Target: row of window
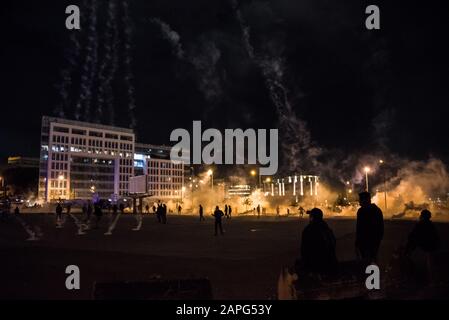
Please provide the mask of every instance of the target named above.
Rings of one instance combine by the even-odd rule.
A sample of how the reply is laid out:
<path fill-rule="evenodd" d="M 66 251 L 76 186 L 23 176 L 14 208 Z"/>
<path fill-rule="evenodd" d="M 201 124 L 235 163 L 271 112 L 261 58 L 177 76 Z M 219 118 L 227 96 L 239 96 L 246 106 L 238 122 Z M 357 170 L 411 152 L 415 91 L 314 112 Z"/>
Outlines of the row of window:
<path fill-rule="evenodd" d="M 164 162 L 151 160 L 148 163 L 148 167 L 151 168 L 160 168 L 173 169 L 184 170 L 184 165 L 181 163 L 177 164 L 169 161 L 168 162 Z"/>
<path fill-rule="evenodd" d="M 183 176 L 184 172 L 183 170 L 178 170 L 160 169 L 154 169 L 150 168 L 147 170 L 147 174 L 150 175 L 172 176 L 176 176 L 178 177 Z"/>
<path fill-rule="evenodd" d="M 148 181 L 151 182 L 165 182 L 178 183 L 182 183 L 183 181 L 182 177 L 161 176 L 158 175 L 149 175 L 148 177 Z"/>
<path fill-rule="evenodd" d="M 161 183 L 163 184 L 157 184 L 149 183 L 148 186 L 149 190 L 181 190 L 182 184 L 167 184 Z"/>
<path fill-rule="evenodd" d="M 53 132 L 65 133 L 68 134 L 71 132 L 72 134 L 85 136 L 86 135 L 90 136 L 91 137 L 98 137 L 102 138 L 104 137 L 108 139 L 113 139 L 127 141 L 133 141 L 133 137 L 128 135 L 122 135 L 107 133 L 91 130 L 87 133 L 87 130 L 80 129 L 76 129 L 74 128 L 70 130 L 71 129 L 67 127 L 55 126 L 53 128 Z"/>
<path fill-rule="evenodd" d="M 58 162 L 51 162 L 51 169 L 54 170 L 68 170 L 68 163 Z"/>

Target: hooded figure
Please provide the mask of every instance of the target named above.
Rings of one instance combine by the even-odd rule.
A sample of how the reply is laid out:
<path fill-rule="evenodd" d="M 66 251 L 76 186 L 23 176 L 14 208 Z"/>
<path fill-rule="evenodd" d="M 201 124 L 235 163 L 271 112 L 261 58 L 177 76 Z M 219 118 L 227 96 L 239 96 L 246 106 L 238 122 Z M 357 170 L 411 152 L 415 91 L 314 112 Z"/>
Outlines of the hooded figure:
<path fill-rule="evenodd" d="M 324 274 L 331 274 L 336 272 L 337 268 L 337 262 L 335 250 L 336 248 L 336 240 L 332 230 L 328 227 L 327 223 L 323 220 L 323 213 L 320 209 L 315 208 L 310 211 L 310 222 L 303 231 L 301 242 L 301 258 L 304 269 L 308 272 L 314 272 Z"/>

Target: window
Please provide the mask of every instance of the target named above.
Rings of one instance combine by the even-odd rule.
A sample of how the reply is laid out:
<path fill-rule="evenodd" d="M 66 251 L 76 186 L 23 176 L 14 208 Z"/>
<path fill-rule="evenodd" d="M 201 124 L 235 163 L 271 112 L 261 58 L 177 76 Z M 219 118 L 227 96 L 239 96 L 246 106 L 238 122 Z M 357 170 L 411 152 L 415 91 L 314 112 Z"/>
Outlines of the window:
<path fill-rule="evenodd" d="M 90 131 L 89 132 L 89 136 L 94 137 L 103 137 L 103 133 L 102 132 Z"/>
<path fill-rule="evenodd" d="M 54 126 L 53 129 L 54 132 L 69 133 L 69 128 Z"/>

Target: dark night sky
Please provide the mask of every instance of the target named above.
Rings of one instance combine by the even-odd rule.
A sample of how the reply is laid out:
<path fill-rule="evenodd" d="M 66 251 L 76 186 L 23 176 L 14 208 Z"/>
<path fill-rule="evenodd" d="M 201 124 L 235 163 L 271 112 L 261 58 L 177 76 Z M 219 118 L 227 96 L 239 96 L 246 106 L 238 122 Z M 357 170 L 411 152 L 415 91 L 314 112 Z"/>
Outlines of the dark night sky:
<path fill-rule="evenodd" d="M 383 1 L 277 0 L 273 1 L 243 1 L 242 11 L 252 28 L 256 49 L 266 46 L 275 50 L 280 46 L 287 66 L 286 78 L 296 113 L 308 123 L 313 139 L 320 145 L 348 152 L 373 148 L 382 136 L 391 151 L 412 158 L 426 158 L 430 153 L 448 160 L 449 114 L 449 50 L 448 1 Z M 240 31 L 228 1 L 198 0 L 160 0 L 152 1 L 136 0 L 131 2 L 131 11 L 134 24 L 133 53 L 139 140 L 148 143 L 168 143 L 171 130 L 178 127 L 191 128 L 192 120 L 204 120 L 204 126 L 269 128 L 275 126 L 276 114 L 258 70 L 250 61 L 243 48 Z M 64 66 L 64 47 L 68 42 L 69 31 L 64 28 L 66 1 L 33 1 L 7 0 L 2 2 L 1 17 L 2 42 L 0 51 L 1 93 L 0 157 L 15 154 L 38 156 L 41 115 L 51 115 L 59 97 L 55 86 L 60 80 L 58 71 Z M 220 93 L 212 102 L 206 101 L 197 84 L 200 76 L 191 66 L 175 58 L 170 46 L 149 19 L 158 16 L 179 33 L 183 47 L 189 53 L 198 52 L 205 41 L 214 41 L 221 54 L 213 75 L 219 82 Z M 381 9 L 381 31 L 367 31 L 364 26 L 366 4 L 378 4 Z M 122 107 L 122 118 L 117 122 L 127 126 L 126 107 Z M 375 133 L 375 123 L 389 125 L 379 134 Z"/>

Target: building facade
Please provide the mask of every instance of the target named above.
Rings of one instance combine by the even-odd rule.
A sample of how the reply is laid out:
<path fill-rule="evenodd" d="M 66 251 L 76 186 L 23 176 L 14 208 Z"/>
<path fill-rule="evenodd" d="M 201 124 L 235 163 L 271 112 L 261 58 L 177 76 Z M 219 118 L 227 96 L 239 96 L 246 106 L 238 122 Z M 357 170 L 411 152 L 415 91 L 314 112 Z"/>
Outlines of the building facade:
<path fill-rule="evenodd" d="M 134 175 L 134 159 L 135 137 L 133 131 L 129 129 L 69 120 L 44 116 L 42 120 L 39 178 L 39 198 L 45 201 L 54 201 L 60 199 L 90 199 L 95 195 L 102 198 L 114 196 L 123 196 L 127 194 L 129 178 Z"/>
<path fill-rule="evenodd" d="M 171 147 L 165 146 L 158 146 L 146 144 L 136 144 L 134 159 L 134 168 L 136 175 L 147 175 L 147 193 L 157 199 L 168 200 L 183 200 L 185 189 L 184 184 L 185 166 L 183 162 L 179 163 L 175 163 L 170 160 L 170 155 Z"/>

